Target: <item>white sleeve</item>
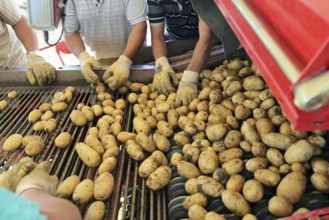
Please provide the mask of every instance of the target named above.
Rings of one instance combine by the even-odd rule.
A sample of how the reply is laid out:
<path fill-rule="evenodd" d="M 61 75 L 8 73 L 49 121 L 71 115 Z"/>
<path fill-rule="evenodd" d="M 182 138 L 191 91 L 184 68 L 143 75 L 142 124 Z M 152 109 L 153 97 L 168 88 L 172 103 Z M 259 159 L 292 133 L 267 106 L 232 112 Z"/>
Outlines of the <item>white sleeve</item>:
<path fill-rule="evenodd" d="M 130 24 L 133 25 L 140 22 L 145 21 L 146 21 L 147 17 L 147 7 L 146 0 L 126 0 L 125 3 L 126 12 L 126 17 Z"/>
<path fill-rule="evenodd" d="M 76 10 L 73 0 L 68 0 L 65 7 L 65 13 L 64 28 L 65 34 L 70 36 L 71 35 L 75 32 L 79 30 L 79 22 L 77 17 Z"/>

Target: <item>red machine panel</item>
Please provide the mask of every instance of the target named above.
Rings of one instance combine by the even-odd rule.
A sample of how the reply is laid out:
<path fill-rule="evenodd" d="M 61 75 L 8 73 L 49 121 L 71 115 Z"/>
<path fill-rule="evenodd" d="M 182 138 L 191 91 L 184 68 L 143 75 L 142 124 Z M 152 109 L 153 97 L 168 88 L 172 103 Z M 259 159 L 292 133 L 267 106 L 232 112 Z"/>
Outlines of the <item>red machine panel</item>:
<path fill-rule="evenodd" d="M 301 130 L 320 130 L 329 129 L 329 106 L 328 102 L 329 96 L 329 81 L 320 79 L 328 79 L 329 73 L 329 13 L 326 11 L 329 7 L 329 2 L 320 0 L 297 0 L 293 1 L 279 0 L 274 1 L 270 0 L 215 0 L 218 7 L 226 18 L 229 23 L 250 57 L 257 66 L 289 119 L 296 129 Z M 317 81 L 312 82 L 311 87 L 299 89 L 304 82 L 308 83 L 312 80 L 320 76 Z M 301 100 L 307 96 L 311 97 L 307 103 Z M 314 92 L 321 95 L 312 97 Z"/>

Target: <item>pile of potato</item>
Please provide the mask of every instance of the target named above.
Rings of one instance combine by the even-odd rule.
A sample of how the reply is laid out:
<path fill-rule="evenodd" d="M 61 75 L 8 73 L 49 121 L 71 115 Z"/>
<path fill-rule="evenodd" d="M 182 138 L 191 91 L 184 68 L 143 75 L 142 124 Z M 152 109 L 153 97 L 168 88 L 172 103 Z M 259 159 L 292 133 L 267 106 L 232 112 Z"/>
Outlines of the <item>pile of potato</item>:
<path fill-rule="evenodd" d="M 224 219 L 221 215 L 205 210 L 209 197 L 220 197 L 227 209 L 244 219 L 256 219 L 251 213 L 251 206 L 264 198 L 264 187 L 276 188 L 276 196 L 270 199 L 268 210 L 272 214 L 278 217 L 292 215 L 294 211 L 299 214 L 301 210 L 293 210 L 293 205 L 299 202 L 306 189 L 307 180 L 306 175 L 313 172 L 311 180 L 314 188 L 323 193 L 329 193 L 329 162 L 321 157 L 322 149 L 326 145 L 325 131 L 298 131 L 292 126 L 254 65 L 237 58 L 231 61 L 226 61 L 214 70 L 204 70 L 200 76 L 200 93 L 188 106 L 174 107 L 176 93 L 172 93 L 167 97 L 155 91 L 152 85 L 135 84 L 134 92 L 128 94 L 128 102 L 132 104 L 135 116 L 133 120 L 134 133 L 125 134 L 126 139 L 118 138 L 121 142 L 126 143 L 126 151 L 134 160 L 141 161 L 139 168 L 139 175 L 147 180 L 147 186 L 154 191 L 166 186 L 171 178 L 172 172 L 168 165 L 176 166 L 178 174 L 186 179 L 185 189 L 190 195 L 184 200 L 183 205 L 191 219 Z M 164 157 L 164 153 L 170 152 L 172 139 L 181 150 L 173 153 L 169 158 Z M 241 174 L 245 170 L 253 174 L 253 178 L 247 179 Z M 248 159 L 243 159 L 246 154 L 253 155 Z"/>
<path fill-rule="evenodd" d="M 8 101 L 4 99 L 2 100 L 0 100 L 0 111 L 2 111 L 8 107 Z M 11 90 L 13 91 L 8 92 L 7 97 L 10 99 L 15 99 L 17 96 L 18 95 L 16 91 L 15 90 Z"/>

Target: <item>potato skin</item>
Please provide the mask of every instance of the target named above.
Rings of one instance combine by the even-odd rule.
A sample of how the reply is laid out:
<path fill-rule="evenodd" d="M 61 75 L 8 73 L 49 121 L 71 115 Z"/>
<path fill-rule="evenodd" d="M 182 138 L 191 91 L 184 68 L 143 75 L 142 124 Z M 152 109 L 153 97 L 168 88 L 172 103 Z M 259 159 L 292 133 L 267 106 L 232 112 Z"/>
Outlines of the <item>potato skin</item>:
<path fill-rule="evenodd" d="M 200 192 L 212 197 L 220 197 L 224 188 L 224 186 L 211 177 L 210 177 L 202 175 L 197 178 L 197 187 L 199 191 Z"/>
<path fill-rule="evenodd" d="M 262 140 L 267 146 L 275 148 L 281 150 L 287 150 L 289 146 L 295 142 L 295 140 L 292 136 L 279 133 L 268 133 L 262 137 Z"/>
<path fill-rule="evenodd" d="M 22 145 L 24 146 L 28 146 L 26 145 L 32 141 L 43 141 L 42 137 L 37 135 L 28 135 L 24 136 L 22 140 Z"/>
<path fill-rule="evenodd" d="M 278 217 L 282 217 L 290 215 L 293 211 L 293 207 L 291 203 L 286 199 L 283 197 L 277 196 L 275 196 L 270 199 L 268 207 L 269 212 Z"/>
<path fill-rule="evenodd" d="M 77 110 L 73 110 L 70 115 L 70 118 L 73 123 L 78 126 L 84 126 L 88 121 L 86 117 L 81 111 Z"/>
<path fill-rule="evenodd" d="M 64 148 L 68 147 L 71 142 L 71 134 L 67 132 L 63 132 L 59 134 L 55 139 L 55 146 L 59 148 Z"/>
<path fill-rule="evenodd" d="M 109 173 L 113 172 L 116 167 L 117 164 L 117 160 L 115 156 L 111 156 L 107 158 L 103 160 L 103 161 L 100 165 L 97 171 L 99 175 L 106 172 L 110 172 Z"/>
<path fill-rule="evenodd" d="M 66 110 L 68 106 L 67 103 L 63 102 L 59 102 L 52 105 L 52 111 L 56 113 L 59 112 Z"/>
<path fill-rule="evenodd" d="M 213 173 L 216 168 L 217 168 L 219 163 L 217 155 L 214 149 L 210 147 L 209 147 L 202 151 L 199 157 L 198 163 L 199 169 L 203 174 L 209 174 Z"/>
<path fill-rule="evenodd" d="M 89 167 L 95 167 L 99 165 L 101 161 L 101 158 L 99 154 L 93 149 L 87 145 L 81 142 L 80 142 L 75 145 L 75 149 L 77 152 L 80 158 L 83 162 L 85 164 Z"/>
<path fill-rule="evenodd" d="M 201 174 L 198 168 L 192 163 L 184 161 L 179 161 L 177 164 L 177 170 L 180 176 L 181 176 L 186 179 L 196 178 L 201 175 Z"/>
<path fill-rule="evenodd" d="M 307 141 L 305 140 L 299 140 L 288 147 L 284 154 L 285 161 L 290 164 L 297 162 L 304 163 L 306 162 L 314 156 L 315 152 L 315 146 L 314 146 Z"/>
<path fill-rule="evenodd" d="M 113 190 L 114 184 L 114 178 L 112 174 L 108 172 L 106 172 L 99 175 L 94 182 L 93 194 L 95 199 L 103 201 L 107 199 L 111 196 Z"/>
<path fill-rule="evenodd" d="M 281 175 L 271 170 L 265 169 L 257 169 L 254 173 L 254 178 L 263 184 L 269 187 L 274 187 L 278 185 L 281 180 Z"/>
<path fill-rule="evenodd" d="M 28 120 L 30 123 L 34 123 L 40 119 L 42 115 L 42 113 L 39 109 L 35 109 L 31 111 L 28 116 Z"/>
<path fill-rule="evenodd" d="M 42 141 L 32 141 L 24 148 L 27 155 L 30 156 L 36 156 L 38 155 L 44 150 L 45 146 L 44 142 Z"/>
<path fill-rule="evenodd" d="M 142 133 L 140 133 L 136 135 L 135 139 L 137 144 L 139 144 L 143 149 L 144 150 L 151 153 L 156 150 L 156 146 L 153 140 L 149 138 L 146 134 Z"/>
<path fill-rule="evenodd" d="M 149 177 L 151 173 L 152 173 L 161 165 L 162 161 L 162 157 L 158 155 L 151 155 L 143 161 L 140 165 L 138 169 L 138 172 L 141 177 L 145 178 Z"/>
<path fill-rule="evenodd" d="M 93 194 L 94 183 L 93 181 L 89 179 L 86 179 L 82 181 L 76 186 L 72 197 L 74 201 L 79 203 L 80 204 L 84 204 L 86 203 L 92 198 Z"/>
<path fill-rule="evenodd" d="M 183 207 L 187 210 L 193 205 L 195 204 L 199 205 L 203 207 L 206 207 L 208 202 L 207 197 L 207 196 L 199 192 L 189 196 L 188 196 L 184 199 L 183 203 Z"/>
<path fill-rule="evenodd" d="M 254 203 L 258 202 L 263 199 L 264 195 L 264 190 L 263 186 L 260 182 L 255 179 L 249 179 L 251 180 L 247 180 L 243 186 L 243 188 L 242 190 L 244 198 L 249 202 Z"/>
<path fill-rule="evenodd" d="M 245 199 L 240 193 L 229 190 L 224 190 L 222 193 L 222 200 L 225 206 L 232 212 L 241 217 L 249 213 L 250 213 L 251 209 L 249 204 Z"/>
<path fill-rule="evenodd" d="M 206 209 L 203 207 L 197 204 L 195 204 L 191 206 L 188 210 L 188 215 L 190 220 L 204 220 L 207 213 Z"/>
<path fill-rule="evenodd" d="M 245 183 L 245 181 L 244 177 L 239 174 L 235 174 L 231 176 L 230 177 L 227 182 L 226 185 L 226 189 L 229 190 L 235 191 L 237 192 L 241 192 L 243 187 Z"/>
<path fill-rule="evenodd" d="M 286 199 L 292 204 L 295 204 L 300 201 L 305 191 L 307 182 L 305 175 L 300 172 L 291 172 L 284 177 L 279 184 L 276 191 L 278 196 L 284 197 Z"/>
<path fill-rule="evenodd" d="M 9 136 L 5 141 L 3 146 L 3 150 L 8 151 L 12 151 L 17 149 L 21 146 L 22 142 L 23 136 L 19 134 L 13 134 Z"/>
<path fill-rule="evenodd" d="M 57 196 L 61 198 L 67 198 L 71 196 L 72 196 L 73 192 L 74 192 L 75 188 L 80 182 L 80 177 L 76 175 L 73 175 L 68 177 L 58 186 L 57 191 Z"/>
<path fill-rule="evenodd" d="M 102 141 L 99 141 L 96 137 L 91 135 L 87 135 L 85 138 L 84 143 L 93 149 L 98 153 L 101 155 L 105 154 L 104 153 L 104 148 L 101 142 Z"/>
<path fill-rule="evenodd" d="M 314 173 L 313 175 L 312 173 L 311 179 L 312 185 L 319 191 L 323 193 L 329 193 L 329 176 L 321 173 Z"/>
<path fill-rule="evenodd" d="M 225 125 L 221 124 L 215 124 L 208 126 L 205 131 L 207 137 L 211 142 L 218 141 L 224 137 L 224 136 L 227 132 L 227 127 Z"/>
<path fill-rule="evenodd" d="M 87 210 L 86 214 L 84 218 L 86 220 L 102 220 L 105 214 L 105 205 L 103 201 L 93 201 L 95 202 L 91 203 Z"/>
<path fill-rule="evenodd" d="M 171 169 L 167 166 L 160 166 L 160 167 L 155 170 L 155 171 L 151 173 L 146 182 L 146 186 L 152 190 L 156 191 L 163 188 L 164 187 L 168 184 L 171 178 L 172 173 Z"/>

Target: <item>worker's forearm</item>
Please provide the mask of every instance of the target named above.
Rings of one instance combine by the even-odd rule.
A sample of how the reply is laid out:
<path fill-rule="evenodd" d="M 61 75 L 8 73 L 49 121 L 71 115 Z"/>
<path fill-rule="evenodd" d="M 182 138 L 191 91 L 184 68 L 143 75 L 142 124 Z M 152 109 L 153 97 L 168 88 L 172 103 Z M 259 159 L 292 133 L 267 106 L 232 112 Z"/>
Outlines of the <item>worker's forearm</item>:
<path fill-rule="evenodd" d="M 127 45 L 125 49 L 122 54 L 129 58 L 131 60 L 132 60 L 139 49 L 142 45 L 145 40 L 146 34 L 146 28 L 147 30 L 146 22 L 144 21 L 134 25 L 128 39 Z"/>
<path fill-rule="evenodd" d="M 78 57 L 81 52 L 85 51 L 85 47 L 82 39 L 79 32 L 78 31 L 69 36 L 67 35 L 64 36 L 65 41 L 67 45 L 73 54 L 77 57 Z"/>
<path fill-rule="evenodd" d="M 167 50 L 165 42 L 164 37 L 152 37 L 152 47 L 153 53 L 155 60 L 156 60 L 161 57 L 167 57 Z"/>
<path fill-rule="evenodd" d="M 23 15 L 20 20 L 14 25 L 12 27 L 15 32 L 16 35 L 23 45 L 26 50 L 26 52 L 38 50 L 38 39 L 36 34 L 34 30 L 28 27 L 27 22 L 27 20 Z"/>

